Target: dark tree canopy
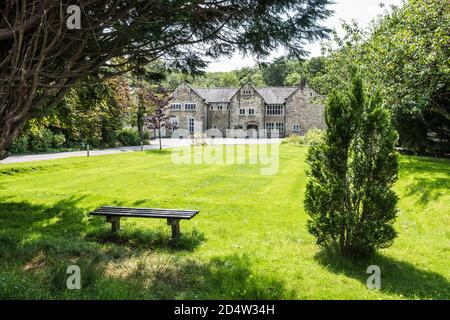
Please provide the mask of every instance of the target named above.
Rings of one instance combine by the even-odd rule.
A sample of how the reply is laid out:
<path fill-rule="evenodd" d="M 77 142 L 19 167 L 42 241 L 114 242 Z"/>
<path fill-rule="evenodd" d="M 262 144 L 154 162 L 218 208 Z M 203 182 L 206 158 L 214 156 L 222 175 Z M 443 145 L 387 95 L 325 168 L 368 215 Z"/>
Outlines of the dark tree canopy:
<path fill-rule="evenodd" d="M 55 105 L 64 96 L 65 92 L 79 80 L 97 72 L 105 75 L 130 70 L 156 59 L 163 59 L 170 67 L 196 72 L 205 66 L 205 59 L 231 54 L 235 50 L 259 56 L 266 56 L 277 47 L 282 46 L 289 49 L 293 54 L 300 55 L 304 53 L 302 47 L 305 42 L 326 36 L 328 29 L 320 26 L 318 21 L 328 16 L 330 12 L 326 7 L 331 0 L 282 0 L 276 1 L 236 0 L 221 1 L 145 0 L 81 0 L 75 2 L 81 9 L 81 29 L 70 29 L 66 28 L 68 6 L 75 3 L 71 0 L 29 0 L 25 1 L 7 0 L 0 3 L 1 18 L 0 23 L 0 158 L 5 156 L 5 149 L 26 123 L 38 110 Z"/>
<path fill-rule="evenodd" d="M 277 59 L 271 63 L 262 65 L 262 73 L 264 81 L 270 86 L 283 86 L 285 82 L 285 79 L 288 74 L 288 67 L 286 61 L 284 57 Z"/>

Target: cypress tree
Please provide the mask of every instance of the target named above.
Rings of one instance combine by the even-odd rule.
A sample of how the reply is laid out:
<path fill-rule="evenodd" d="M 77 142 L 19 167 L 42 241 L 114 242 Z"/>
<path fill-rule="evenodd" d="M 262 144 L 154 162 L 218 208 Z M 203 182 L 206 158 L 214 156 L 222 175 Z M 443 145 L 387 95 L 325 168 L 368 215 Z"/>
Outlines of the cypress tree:
<path fill-rule="evenodd" d="M 304 205 L 310 219 L 307 226 L 310 233 L 316 237 L 318 245 L 338 253 L 345 257 L 351 257 L 368 255 L 378 249 L 388 247 L 392 244 L 396 234 L 393 224 L 397 213 L 397 197 L 392 187 L 397 179 L 398 161 L 395 146 L 398 136 L 391 123 L 390 116 L 385 108 L 379 95 L 366 96 L 361 79 L 355 74 L 349 89 L 339 92 L 332 92 L 328 98 L 325 113 L 325 120 L 328 127 L 323 142 L 310 148 L 307 158 L 309 166 L 307 187 Z"/>

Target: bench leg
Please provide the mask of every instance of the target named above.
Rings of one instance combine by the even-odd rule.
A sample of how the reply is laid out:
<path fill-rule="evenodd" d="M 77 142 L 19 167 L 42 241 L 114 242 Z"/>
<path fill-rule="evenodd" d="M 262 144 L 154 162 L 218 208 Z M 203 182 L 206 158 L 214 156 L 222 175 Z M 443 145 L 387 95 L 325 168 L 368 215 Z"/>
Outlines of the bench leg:
<path fill-rule="evenodd" d="M 112 233 L 117 233 L 120 229 L 120 217 L 111 216 L 107 216 L 107 222 L 110 222 L 111 224 L 111 229 Z"/>
<path fill-rule="evenodd" d="M 176 240 L 179 237 L 180 233 L 179 219 L 169 218 L 167 220 L 167 224 L 171 226 L 172 232 L 172 240 Z"/>

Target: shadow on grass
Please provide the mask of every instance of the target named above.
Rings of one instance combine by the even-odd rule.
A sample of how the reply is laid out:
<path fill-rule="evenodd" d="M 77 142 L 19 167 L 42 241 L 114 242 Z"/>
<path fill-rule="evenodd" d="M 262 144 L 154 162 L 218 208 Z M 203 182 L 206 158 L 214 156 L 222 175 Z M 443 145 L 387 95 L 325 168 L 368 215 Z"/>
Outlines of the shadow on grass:
<path fill-rule="evenodd" d="M 292 291 L 288 292 L 283 281 L 280 281 L 276 275 L 259 274 L 253 271 L 251 260 L 245 255 L 234 255 L 215 257 L 205 263 L 188 260 L 180 261 L 170 264 L 164 264 L 163 268 L 159 268 L 153 271 L 153 281 L 146 285 L 144 278 L 148 278 L 149 273 L 144 270 L 149 266 L 143 264 L 127 277 L 127 282 L 141 285 L 143 293 L 158 299 L 242 299 L 259 300 L 292 298 L 296 295 Z"/>
<path fill-rule="evenodd" d="M 136 229 L 130 230 L 122 230 L 117 233 L 112 233 L 109 229 L 103 228 L 88 233 L 85 238 L 90 241 L 95 241 L 101 243 L 113 243 L 119 245 L 124 245 L 131 248 L 146 249 L 167 249 L 171 251 L 180 250 L 192 251 L 203 242 L 206 240 L 204 234 L 194 229 L 194 231 L 182 233 L 179 238 L 175 241 L 172 240 L 168 232 L 164 232 L 160 230 L 140 230 Z"/>
<path fill-rule="evenodd" d="M 28 260 L 41 253 L 45 255 L 54 256 L 58 255 L 76 257 L 87 255 L 98 256 L 109 253 L 118 256 L 112 251 L 120 251 L 120 248 L 107 248 L 102 251 L 99 245 L 93 246 L 81 238 L 89 228 L 98 228 L 102 225 L 101 221 L 86 221 L 87 210 L 76 206 L 84 197 L 73 197 L 59 201 L 51 206 L 36 204 L 32 204 L 28 202 L 11 202 L 4 198 L 0 200 L 0 223 L 2 227 L 0 231 L 0 262 L 20 263 Z"/>
<path fill-rule="evenodd" d="M 434 201 L 444 194 L 450 191 L 449 187 L 450 183 L 450 172 L 449 168 L 450 162 L 448 159 L 437 159 L 422 157 L 408 157 L 401 160 L 400 174 L 402 175 L 415 177 L 412 183 L 406 187 L 406 196 L 410 196 L 419 195 L 419 203 L 425 205 L 432 201 Z"/>
<path fill-rule="evenodd" d="M 32 298 L 61 299 L 248 299 L 252 300 L 269 299 L 290 299 L 295 298 L 294 292 L 286 289 L 284 282 L 277 279 L 277 274 L 261 274 L 253 271 L 253 264 L 248 257 L 235 255 L 215 257 L 205 262 L 189 260 L 184 258 L 158 255 L 150 252 L 144 254 L 136 253 L 127 258 L 114 259 L 96 258 L 89 255 L 76 258 L 62 256 L 49 260 L 47 256 L 42 258 L 43 262 L 40 266 L 24 271 L 9 268 L 0 270 L 1 281 L 0 286 L 0 299 L 28 299 Z M 66 270 L 68 266 L 74 264 L 80 267 L 82 287 L 80 290 L 70 290 L 66 288 L 67 275 Z"/>
<path fill-rule="evenodd" d="M 330 271 L 334 273 L 341 273 L 349 277 L 357 280 L 361 282 L 365 285 L 370 274 L 367 274 L 367 267 L 371 265 L 378 265 L 381 270 L 381 291 L 392 294 L 397 294 L 410 299 L 450 299 L 450 282 L 443 276 L 437 273 L 419 269 L 412 264 L 404 261 L 400 261 L 377 253 L 373 257 L 357 261 L 341 258 L 323 250 L 315 255 L 315 260 L 325 267 Z"/>
<path fill-rule="evenodd" d="M 19 202 L 11 202 L 4 199 L 0 199 L 0 220 L 2 224 L 2 230 L 16 230 L 18 234 L 27 235 L 34 233 L 38 235 L 45 234 L 54 234 L 59 236 L 76 237 L 81 235 L 86 230 L 86 222 L 83 221 L 87 214 L 87 210 L 77 206 L 77 203 L 84 199 L 82 195 L 81 197 L 71 197 L 67 199 L 61 200 L 50 206 L 38 204 L 33 204 L 25 201 Z"/>
<path fill-rule="evenodd" d="M 434 201 L 444 194 L 449 191 L 448 187 L 450 183 L 450 179 L 440 178 L 416 178 L 413 183 L 406 188 L 406 196 L 412 196 L 416 194 L 420 194 L 419 201 L 422 205 L 427 205 L 430 201 Z"/>
<path fill-rule="evenodd" d="M 32 204 L 28 202 L 10 202 L 5 199 L 0 199 L 0 222 L 2 226 L 0 237 L 0 251 L 2 244 L 2 239 L 7 243 L 14 241 L 18 243 L 32 235 L 35 240 L 46 238 L 72 239 L 76 242 L 83 240 L 83 236 L 87 234 L 86 238 L 101 243 L 108 243 L 143 249 L 154 249 L 185 250 L 192 251 L 205 240 L 204 234 L 196 230 L 186 233 L 182 233 L 179 239 L 173 243 L 170 238 L 169 231 L 165 232 L 158 230 L 123 230 L 117 235 L 112 235 L 102 219 L 87 219 L 89 210 L 76 206 L 85 197 L 71 197 L 71 198 L 59 201 L 51 206 L 36 204 Z"/>
<path fill-rule="evenodd" d="M 287 292 L 284 282 L 279 280 L 276 274 L 257 273 L 253 267 L 255 262 L 244 256 L 232 255 L 192 260 L 189 255 L 173 255 L 177 251 L 192 251 L 205 240 L 204 235 L 197 231 L 182 234 L 178 242 L 170 243 L 169 230 L 156 231 L 150 230 L 124 230 L 117 237 L 110 234 L 102 219 L 86 219 L 88 210 L 78 207 L 76 203 L 83 198 L 78 197 L 60 201 L 53 206 L 37 205 L 26 202 L 14 202 L 4 199 L 0 203 L 0 272 L 0 299 L 142 299 L 171 299 L 176 298 L 199 299 L 273 299 L 292 298 L 295 294 Z M 65 283 L 67 277 L 66 268 L 73 263 L 81 267 L 83 288 L 79 290 L 66 290 Z M 157 252 L 148 248 L 162 250 Z"/>

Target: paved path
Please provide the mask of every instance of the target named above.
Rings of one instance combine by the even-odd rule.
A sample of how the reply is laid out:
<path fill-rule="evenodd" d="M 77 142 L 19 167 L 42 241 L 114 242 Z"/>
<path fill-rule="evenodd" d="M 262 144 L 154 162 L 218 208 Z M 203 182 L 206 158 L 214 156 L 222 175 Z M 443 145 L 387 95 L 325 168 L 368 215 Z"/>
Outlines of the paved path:
<path fill-rule="evenodd" d="M 25 162 L 49 160 L 72 157 L 79 157 L 87 155 L 86 151 L 76 151 L 72 152 L 67 152 L 44 154 L 18 155 L 10 156 L 0 161 L 0 164 L 18 163 Z M 209 139 L 205 140 L 208 144 L 218 145 L 223 144 L 257 144 L 276 143 L 280 143 L 282 139 Z M 133 146 L 131 147 L 124 147 L 90 151 L 90 156 L 95 156 L 127 152 L 139 151 L 141 150 L 140 146 Z M 190 139 L 162 139 L 162 148 L 165 149 L 191 145 L 193 141 Z M 152 140 L 152 144 L 144 146 L 144 150 L 154 150 L 159 149 L 159 144 L 157 140 Z"/>

